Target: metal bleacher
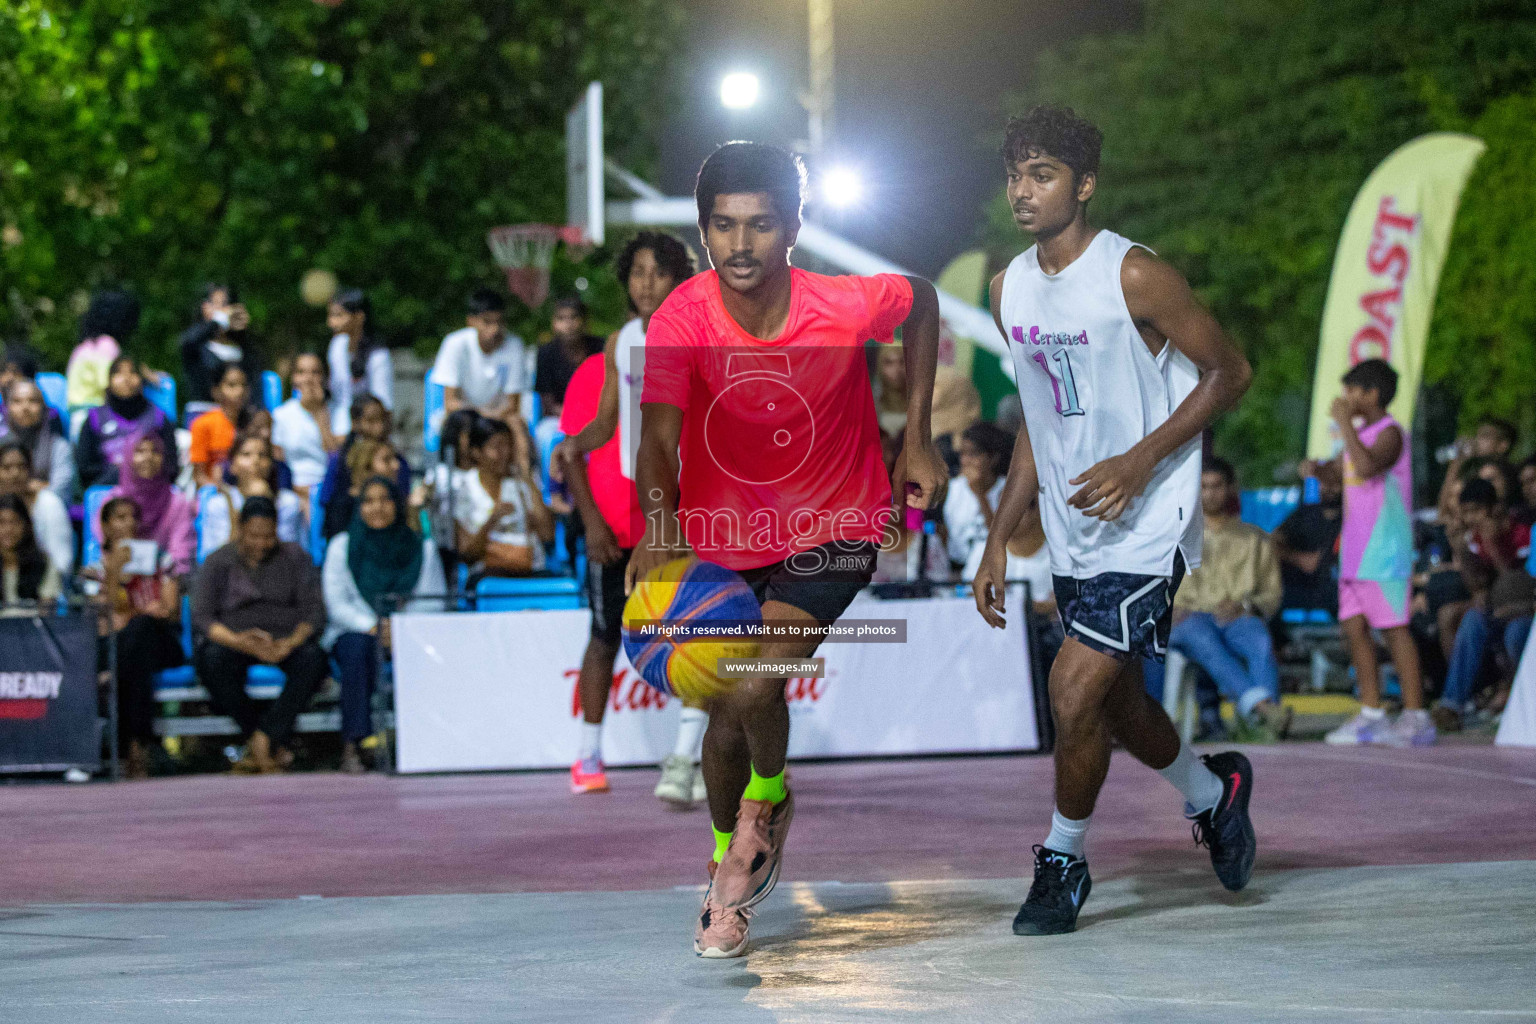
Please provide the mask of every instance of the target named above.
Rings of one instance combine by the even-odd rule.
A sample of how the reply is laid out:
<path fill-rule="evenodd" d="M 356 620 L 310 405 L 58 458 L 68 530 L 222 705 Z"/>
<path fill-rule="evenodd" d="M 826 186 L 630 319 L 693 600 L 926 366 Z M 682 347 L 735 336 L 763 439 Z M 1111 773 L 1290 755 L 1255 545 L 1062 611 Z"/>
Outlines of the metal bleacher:
<path fill-rule="evenodd" d="M 1315 692 L 1326 690 L 1335 658 L 1340 652 L 1339 625 L 1332 614 L 1324 609 L 1282 608 L 1278 616 L 1288 639 L 1287 647 L 1302 663 L 1294 666 L 1308 677 L 1303 684 Z M 1186 742 L 1195 735 L 1198 713 L 1195 692 L 1195 677 L 1185 655 L 1171 648 L 1165 658 L 1163 705 Z M 1304 488 L 1299 486 L 1243 490 L 1240 496 L 1241 520 L 1271 533 L 1304 501 Z M 1283 661 L 1285 652 L 1277 650 Z"/>
<path fill-rule="evenodd" d="M 155 673 L 154 680 L 156 702 L 162 704 L 209 701 L 209 694 L 197 681 L 192 663 L 193 643 L 189 595 L 182 595 L 180 640 L 186 664 Z M 225 716 L 182 716 L 174 714 L 156 718 L 156 732 L 163 736 L 200 735 L 231 735 L 239 733 L 235 723 Z M 113 488 L 95 485 L 84 493 L 84 527 L 82 541 L 81 565 L 97 563 L 102 555 L 98 530 L 100 512 Z M 247 694 L 254 699 L 269 700 L 278 696 L 287 678 L 279 667 L 267 665 L 253 665 L 247 674 Z M 300 716 L 299 731 L 333 731 L 339 727 L 339 713 L 331 711 Z"/>
<path fill-rule="evenodd" d="M 274 371 L 268 371 L 261 373 L 261 391 L 263 404 L 268 411 L 274 410 L 283 402 L 283 383 L 280 375 Z"/>
<path fill-rule="evenodd" d="M 49 408 L 56 412 L 65 424 L 69 424 L 69 415 L 67 403 L 67 381 L 65 375 L 57 372 L 40 372 L 35 375 L 34 380 Z"/>
<path fill-rule="evenodd" d="M 174 424 L 178 422 L 178 414 L 177 387 L 175 379 L 168 374 L 162 374 L 158 377 L 146 377 L 143 386 L 143 392 L 146 399 L 163 413 L 170 423 Z"/>

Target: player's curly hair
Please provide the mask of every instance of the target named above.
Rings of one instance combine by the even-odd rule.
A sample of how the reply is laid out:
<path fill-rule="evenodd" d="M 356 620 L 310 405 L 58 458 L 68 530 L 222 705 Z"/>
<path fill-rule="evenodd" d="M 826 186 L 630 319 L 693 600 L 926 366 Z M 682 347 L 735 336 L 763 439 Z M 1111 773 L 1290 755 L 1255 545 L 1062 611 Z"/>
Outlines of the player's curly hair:
<path fill-rule="evenodd" d="M 680 284 L 696 273 L 696 266 L 693 254 L 680 239 L 668 232 L 653 230 L 642 230 L 627 242 L 618 255 L 615 266 L 616 276 L 626 292 L 636 256 L 642 249 L 651 251 L 659 268 L 673 280 L 674 284 Z"/>
<path fill-rule="evenodd" d="M 716 197 L 722 194 L 767 193 L 776 212 L 787 222 L 799 222 L 807 188 L 807 173 L 804 163 L 798 155 L 780 147 L 754 142 L 733 141 L 721 145 L 703 162 L 696 180 L 695 195 L 700 226 L 704 226 L 712 212 Z"/>
<path fill-rule="evenodd" d="M 1029 110 L 1024 116 L 1011 118 L 1007 123 L 1002 150 L 1003 159 L 1009 164 L 1044 155 L 1060 160 L 1073 171 L 1074 179 L 1080 179 L 1086 174 L 1098 172 L 1102 145 L 1102 131 L 1069 107 L 1038 105 Z"/>

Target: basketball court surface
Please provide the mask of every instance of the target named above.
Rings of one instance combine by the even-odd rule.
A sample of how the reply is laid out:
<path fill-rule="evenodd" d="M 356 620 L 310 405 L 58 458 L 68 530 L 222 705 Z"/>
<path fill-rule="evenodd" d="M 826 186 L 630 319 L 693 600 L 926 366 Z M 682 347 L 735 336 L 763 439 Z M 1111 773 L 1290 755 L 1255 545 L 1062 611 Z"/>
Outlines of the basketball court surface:
<path fill-rule="evenodd" d="M 265 778 L 199 777 L 104 787 L 11 786 L 0 791 L 7 833 L 27 846 L 0 874 L 0 995 L 8 1022 L 452 1021 L 1057 1021 L 1213 1022 L 1536 1021 L 1536 753 L 1460 743 L 1411 752 L 1292 744 L 1246 749 L 1255 764 L 1260 859 L 1252 885 L 1240 895 L 1222 891 L 1162 780 L 1117 753 L 1089 843 L 1094 886 L 1075 935 L 1040 940 L 1013 937 L 1009 922 L 1028 889 L 1030 850 L 1049 824 L 1051 763 L 1046 757 L 986 757 L 792 765 L 799 806 L 782 882 L 753 921 L 751 954 L 736 961 L 701 961 L 689 947 L 710 836 L 704 812 L 667 812 L 650 796 L 654 771 L 614 771 L 614 793 L 572 798 L 563 774 L 356 778 L 326 774 Z"/>

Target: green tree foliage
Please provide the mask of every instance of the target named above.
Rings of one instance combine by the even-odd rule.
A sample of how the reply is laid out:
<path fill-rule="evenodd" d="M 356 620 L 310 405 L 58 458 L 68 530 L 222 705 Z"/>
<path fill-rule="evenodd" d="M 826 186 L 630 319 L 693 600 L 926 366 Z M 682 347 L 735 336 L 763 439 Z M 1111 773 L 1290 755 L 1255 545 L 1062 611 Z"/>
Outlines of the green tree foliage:
<path fill-rule="evenodd" d="M 1508 409 L 1529 397 L 1533 311 L 1532 210 L 1532 85 L 1536 80 L 1536 24 L 1522 0 L 1331 0 L 1148 0 L 1143 27 L 1135 32 L 1090 38 L 1040 57 L 1030 69 L 1031 86 L 1008 103 L 1015 111 L 1040 102 L 1067 103 L 1097 122 L 1105 134 L 1102 168 L 1090 219 L 1151 246 L 1183 271 L 1256 367 L 1248 398 L 1217 426 L 1218 445 L 1256 485 L 1302 455 L 1322 306 L 1335 249 L 1350 202 L 1372 168 L 1398 145 L 1426 131 L 1453 129 L 1480 133 L 1491 146 L 1468 191 L 1432 329 L 1430 380 L 1454 374 L 1485 389 L 1468 407 Z M 995 256 L 1005 259 L 1025 246 L 1001 200 L 989 208 L 988 242 Z"/>
<path fill-rule="evenodd" d="M 1442 382 L 1460 397 L 1462 428 L 1470 428 L 1481 415 L 1496 415 L 1522 425 L 1528 443 L 1536 422 L 1536 258 L 1536 90 L 1495 100 L 1475 120 L 1455 125 L 1489 144 L 1466 187 L 1443 273 L 1427 346 L 1426 380 Z"/>
<path fill-rule="evenodd" d="M 335 7 L 300 0 L 10 0 L 0 14 L 0 292 L 0 333 L 27 330 L 55 363 L 68 354 L 85 291 L 102 283 L 126 283 L 143 298 L 142 351 L 156 365 L 175 366 L 171 341 L 190 313 L 201 281 L 231 279 L 241 287 L 260 333 L 287 349 L 324 340 L 323 316 L 301 303 L 297 284 L 304 270 L 320 266 L 371 292 L 383 333 L 396 342 L 423 342 L 462 322 L 462 300 L 470 288 L 500 279 L 483 239 L 488 228 L 505 222 L 564 222 L 564 114 L 590 79 L 605 82 L 610 153 L 643 168 L 660 114 L 665 61 L 675 52 L 679 15 L 673 0 L 352 0 Z M 617 289 L 599 296 L 619 313 Z"/>

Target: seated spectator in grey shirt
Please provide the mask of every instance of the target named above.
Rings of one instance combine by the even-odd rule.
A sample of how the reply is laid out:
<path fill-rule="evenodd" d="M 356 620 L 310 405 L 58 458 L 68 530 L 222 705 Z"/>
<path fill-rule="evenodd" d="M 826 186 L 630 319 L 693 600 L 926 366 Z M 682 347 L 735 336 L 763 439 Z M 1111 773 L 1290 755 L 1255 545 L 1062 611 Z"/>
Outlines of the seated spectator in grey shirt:
<path fill-rule="evenodd" d="M 318 642 L 326 622 L 320 575 L 310 558 L 296 545 L 276 540 L 276 508 L 269 498 L 254 496 L 244 502 L 234 540 L 210 555 L 197 574 L 191 614 L 198 642 L 194 657 L 197 675 L 218 709 L 235 719 L 248 743 L 248 753 L 236 770 L 279 772 L 291 758 L 285 750 L 298 715 L 305 709 L 324 678 L 328 661 Z M 248 670 L 257 663 L 279 666 L 287 677 L 281 695 L 263 713 L 245 691 Z"/>

